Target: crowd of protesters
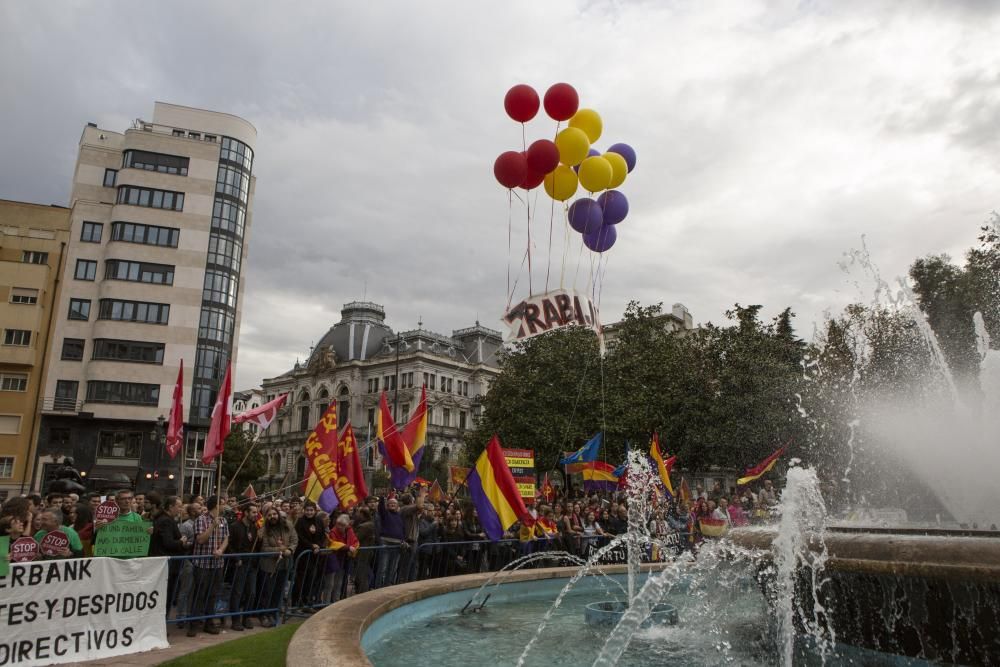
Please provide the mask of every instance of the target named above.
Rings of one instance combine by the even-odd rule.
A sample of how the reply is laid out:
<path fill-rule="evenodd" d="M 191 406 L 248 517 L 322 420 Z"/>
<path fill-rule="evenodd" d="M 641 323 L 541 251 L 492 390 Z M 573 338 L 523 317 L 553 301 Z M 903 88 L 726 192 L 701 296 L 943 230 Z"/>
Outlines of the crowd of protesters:
<path fill-rule="evenodd" d="M 220 632 L 220 626 L 211 617 L 223 616 L 233 630 L 273 625 L 280 609 L 309 613 L 346 595 L 413 580 L 498 569 L 516 558 L 540 551 L 564 551 L 583 558 L 629 529 L 628 507 L 624 492 L 572 492 L 528 505 L 533 522 L 513 525 L 499 542 L 489 542 L 470 499 L 446 495 L 431 501 L 427 487 L 414 487 L 407 492 L 368 497 L 348 512 L 321 513 L 314 502 L 297 497 L 251 498 L 181 497 L 121 490 L 113 497 L 119 508 L 118 520 L 151 522 L 149 556 L 168 556 L 168 596 L 171 618 L 186 624 L 188 634 Z M 765 481 L 753 492 L 748 486 L 725 492 L 719 484 L 706 491 L 698 484 L 686 500 L 655 502 L 647 528 L 655 542 L 673 547 L 648 550 L 645 560 L 664 560 L 685 549 L 696 549 L 703 539 L 702 519 L 713 519 L 715 525 L 740 526 L 769 521 L 779 498 L 770 481 Z M 59 529 L 67 535 L 69 546 L 52 558 L 92 557 L 94 538 L 104 523 L 93 519 L 102 499 L 98 494 L 51 493 L 9 498 L 0 509 L 0 536 L 29 536 L 40 542 L 48 532 Z"/>

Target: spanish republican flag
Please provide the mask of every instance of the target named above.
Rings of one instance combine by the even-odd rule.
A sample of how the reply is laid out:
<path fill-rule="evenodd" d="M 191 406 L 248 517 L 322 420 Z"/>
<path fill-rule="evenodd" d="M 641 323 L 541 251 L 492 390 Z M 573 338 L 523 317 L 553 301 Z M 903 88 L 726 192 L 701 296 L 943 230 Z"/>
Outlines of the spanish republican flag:
<path fill-rule="evenodd" d="M 746 469 L 743 477 L 737 480 L 737 485 L 744 485 L 756 480 L 771 470 L 775 465 L 778 459 L 785 452 L 785 447 L 783 446 L 755 466 Z"/>
<path fill-rule="evenodd" d="M 699 521 L 700 532 L 707 537 L 720 537 L 726 534 L 728 528 L 726 520 L 709 517 L 701 517 Z"/>
<path fill-rule="evenodd" d="M 407 472 L 411 472 L 415 469 L 410 452 L 406 445 L 402 435 L 397 428 L 388 406 L 385 391 L 381 395 L 376 427 L 376 435 L 387 462 L 391 467 L 404 468 Z"/>
<path fill-rule="evenodd" d="M 619 479 L 615 473 L 616 467 L 601 461 L 594 461 L 587 464 L 587 467 L 582 472 L 585 490 L 611 490 L 617 488 Z"/>
<path fill-rule="evenodd" d="M 388 464 L 392 488 L 403 489 L 408 487 L 416 481 L 416 471 L 419 469 L 423 454 L 423 449 L 426 439 L 428 414 L 427 413 L 426 388 L 423 386 L 420 400 L 415 410 L 406 425 L 398 431 L 402 445 L 411 462 L 412 468 L 397 464 L 389 450 L 389 442 L 380 440 L 380 446 L 384 458 L 388 459 Z M 391 417 L 386 404 L 385 413 L 388 420 L 386 423 L 391 423 Z M 392 440 L 393 436 L 385 429 L 387 438 Z"/>
<path fill-rule="evenodd" d="M 466 479 L 472 501 L 478 513 L 479 519 L 487 536 L 494 541 L 501 539 L 505 530 L 520 519 L 526 526 L 533 523 L 533 519 L 527 511 L 515 482 L 505 460 L 498 437 L 495 434 L 470 471 Z"/>
<path fill-rule="evenodd" d="M 345 533 L 340 531 L 340 527 L 335 525 L 330 531 L 328 535 L 328 543 L 327 548 L 337 551 L 345 548 L 350 549 L 356 549 L 361 545 L 352 528 L 348 526 Z"/>
<path fill-rule="evenodd" d="M 658 434 L 654 433 L 651 440 L 650 455 L 656 463 L 660 479 L 670 496 L 674 497 L 675 495 L 670 478 L 670 473 L 676 461 L 676 456 L 664 457 L 660 448 Z"/>

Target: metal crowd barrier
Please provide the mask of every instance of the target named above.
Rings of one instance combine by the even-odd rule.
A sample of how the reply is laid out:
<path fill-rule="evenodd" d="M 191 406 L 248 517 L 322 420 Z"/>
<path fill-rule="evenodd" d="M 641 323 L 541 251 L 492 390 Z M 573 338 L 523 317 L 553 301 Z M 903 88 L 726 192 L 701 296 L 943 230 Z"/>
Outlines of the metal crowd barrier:
<path fill-rule="evenodd" d="M 201 623 L 213 619 L 243 622 L 252 618 L 260 622 L 279 624 L 290 616 L 304 616 L 342 599 L 374 589 L 411 581 L 499 570 L 522 556 L 548 551 L 567 551 L 584 559 L 613 539 L 606 536 L 556 537 L 525 542 L 514 539 L 496 541 L 464 541 L 360 547 L 352 558 L 345 550 L 309 550 L 286 558 L 270 552 L 225 555 L 218 559 L 201 556 L 171 557 L 168 562 L 168 624 Z M 626 551 L 624 545 L 602 557 L 602 563 L 625 563 Z M 679 534 L 674 554 L 689 546 L 685 534 Z M 660 560 L 669 556 L 645 550 L 641 558 L 646 563 L 656 554 Z M 549 567 L 552 563 L 543 561 L 529 567 Z M 221 567 L 207 567 L 220 561 Z"/>

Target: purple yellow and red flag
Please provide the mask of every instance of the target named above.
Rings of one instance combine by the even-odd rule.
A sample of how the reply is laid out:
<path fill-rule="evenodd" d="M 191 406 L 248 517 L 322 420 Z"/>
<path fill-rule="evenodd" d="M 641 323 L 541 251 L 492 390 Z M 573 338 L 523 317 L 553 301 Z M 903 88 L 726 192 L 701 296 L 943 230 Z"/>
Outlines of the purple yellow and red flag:
<path fill-rule="evenodd" d="M 400 489 L 408 488 L 415 481 L 423 454 L 428 422 L 426 387 L 422 387 L 420 400 L 414 412 L 402 430 L 393 422 L 384 391 L 380 403 L 380 424 L 377 433 L 379 447 L 390 473 L 391 488 Z M 402 460 L 393 454 L 394 448 L 400 449 Z M 409 460 L 409 468 L 405 463 Z"/>
<path fill-rule="evenodd" d="M 615 490 L 618 486 L 619 478 L 615 473 L 616 467 L 605 462 L 599 461 L 594 461 L 587 464 L 587 466 L 582 472 L 584 483 L 584 489 L 588 491 L 599 490 Z"/>
<path fill-rule="evenodd" d="M 504 457 L 498 436 L 494 435 L 485 449 L 475 463 L 466 479 L 472 501 L 484 530 L 489 539 L 495 541 L 502 538 L 504 531 L 519 520 L 527 526 L 535 521 L 527 511 L 520 493 Z"/>
<path fill-rule="evenodd" d="M 667 492 L 673 497 L 675 496 L 674 490 L 670 478 L 670 473 L 676 461 L 676 456 L 664 457 L 660 446 L 658 434 L 654 433 L 651 440 L 650 449 L 650 455 L 656 464 L 658 473 L 661 481 Z"/>

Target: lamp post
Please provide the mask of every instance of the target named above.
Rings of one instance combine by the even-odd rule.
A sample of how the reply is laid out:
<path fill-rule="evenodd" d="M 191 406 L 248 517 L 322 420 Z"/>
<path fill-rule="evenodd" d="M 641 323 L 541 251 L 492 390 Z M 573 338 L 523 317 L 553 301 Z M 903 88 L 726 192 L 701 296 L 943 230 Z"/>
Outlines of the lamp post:
<path fill-rule="evenodd" d="M 165 428 L 164 430 L 165 418 L 161 413 L 154 425 L 153 429 L 150 433 L 150 438 L 154 444 L 155 452 L 155 462 L 153 471 L 145 473 L 145 477 L 149 482 L 151 491 L 155 489 L 155 484 L 159 477 L 159 469 L 161 458 L 161 453 L 166 441 Z M 170 474 L 171 480 L 174 475 Z"/>

